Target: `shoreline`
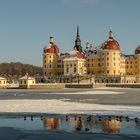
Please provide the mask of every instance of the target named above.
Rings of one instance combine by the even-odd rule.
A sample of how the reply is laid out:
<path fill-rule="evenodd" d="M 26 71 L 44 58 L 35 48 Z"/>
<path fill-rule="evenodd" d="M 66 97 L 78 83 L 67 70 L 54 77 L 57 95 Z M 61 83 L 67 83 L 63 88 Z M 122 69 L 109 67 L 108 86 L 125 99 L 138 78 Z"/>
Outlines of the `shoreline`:
<path fill-rule="evenodd" d="M 52 118 L 50 117 L 57 118 L 65 118 L 66 116 L 71 117 L 76 117 L 74 116 L 80 117 L 78 116 L 83 117 L 90 117 L 88 116 L 94 117 L 92 118 L 96 120 L 101 117 L 103 119 L 108 119 L 106 118 L 111 117 L 113 119 L 117 119 L 115 118 L 120 117 L 125 120 L 127 116 L 130 119 L 128 120 L 135 121 L 135 117 L 136 118 L 140 119 L 140 116 L 139 118 L 137 117 L 127 115 L 109 114 L 90 114 L 86 113 L 88 114 L 74 113 L 76 114 L 72 113 L 61 114 L 55 113 L 45 113 L 41 112 L 43 113 L 37 112 L 0 112 L 0 118 L 23 118 L 24 120 L 24 117 L 29 118 L 38 118 L 47 117 Z"/>

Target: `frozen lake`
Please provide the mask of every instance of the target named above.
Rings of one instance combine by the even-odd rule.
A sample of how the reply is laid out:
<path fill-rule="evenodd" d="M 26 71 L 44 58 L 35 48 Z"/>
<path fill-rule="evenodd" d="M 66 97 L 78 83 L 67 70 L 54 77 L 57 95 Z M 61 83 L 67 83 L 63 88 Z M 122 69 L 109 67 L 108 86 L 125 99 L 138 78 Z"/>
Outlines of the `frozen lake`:
<path fill-rule="evenodd" d="M 52 90 L 0 90 L 0 139 L 5 140 L 9 140 L 9 136 L 11 140 L 37 140 L 39 139 L 44 140 L 48 139 L 59 140 L 57 139 L 65 140 L 65 139 L 69 140 L 73 139 L 74 140 L 80 139 L 81 140 L 89 139 L 87 140 L 103 140 L 101 139 L 108 140 L 140 140 L 140 121 L 134 118 L 140 118 L 140 89 L 128 89 L 106 88 L 104 89 L 74 89 Z M 69 114 L 76 114 L 74 115 L 67 115 Z M 123 116 L 121 118 L 118 116 Z M 128 116 L 129 118 L 125 117 Z"/>

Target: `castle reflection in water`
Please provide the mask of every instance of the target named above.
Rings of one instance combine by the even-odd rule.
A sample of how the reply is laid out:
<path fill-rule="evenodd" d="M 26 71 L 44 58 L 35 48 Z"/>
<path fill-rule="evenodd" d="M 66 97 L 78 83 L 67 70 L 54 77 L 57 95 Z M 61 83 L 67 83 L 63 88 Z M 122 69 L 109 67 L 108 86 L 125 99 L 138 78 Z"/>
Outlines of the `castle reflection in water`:
<path fill-rule="evenodd" d="M 55 118 L 47 117 L 43 119 L 44 127 L 49 130 L 62 130 L 71 132 L 78 131 L 84 131 L 98 133 L 118 134 L 120 134 L 121 129 L 123 122 L 123 121 L 113 118 L 109 119 L 108 118 L 104 119 L 93 119 L 91 116 L 87 117 L 71 117 L 65 116 L 67 117 L 59 118 Z"/>

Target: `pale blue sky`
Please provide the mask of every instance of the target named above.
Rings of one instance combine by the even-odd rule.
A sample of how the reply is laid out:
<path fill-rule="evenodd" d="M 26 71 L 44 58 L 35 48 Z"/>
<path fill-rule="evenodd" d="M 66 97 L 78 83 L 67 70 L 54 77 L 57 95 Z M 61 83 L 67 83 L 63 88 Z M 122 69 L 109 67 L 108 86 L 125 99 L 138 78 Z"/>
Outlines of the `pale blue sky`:
<path fill-rule="evenodd" d="M 73 48 L 76 34 L 76 28 L 78 24 L 80 27 L 80 32 L 82 44 L 84 48 L 87 41 L 92 42 L 96 45 L 100 45 L 102 43 L 107 40 L 108 36 L 109 27 L 111 26 L 114 33 L 114 37 L 120 44 L 122 52 L 126 54 L 134 54 L 134 50 L 140 43 L 140 0 L 0 0 L 0 63 L 3 62 L 19 61 L 25 63 L 33 64 L 35 65 L 42 66 L 42 57 L 43 47 L 48 44 L 48 40 L 49 36 L 54 36 L 55 43 L 59 46 L 61 52 L 69 51 Z"/>

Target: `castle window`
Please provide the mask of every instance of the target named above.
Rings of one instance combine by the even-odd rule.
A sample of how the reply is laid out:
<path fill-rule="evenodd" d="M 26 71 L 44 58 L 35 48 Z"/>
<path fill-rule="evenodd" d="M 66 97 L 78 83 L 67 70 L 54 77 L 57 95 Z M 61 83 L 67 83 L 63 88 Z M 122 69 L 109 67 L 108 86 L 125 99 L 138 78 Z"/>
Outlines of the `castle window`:
<path fill-rule="evenodd" d="M 89 67 L 90 67 L 89 63 L 88 66 Z"/>
<path fill-rule="evenodd" d="M 100 61 L 100 58 L 97 60 Z"/>
<path fill-rule="evenodd" d="M 109 70 L 107 70 L 107 73 L 109 73 Z"/>
<path fill-rule="evenodd" d="M 74 73 L 76 73 L 76 67 L 74 67 Z"/>
<path fill-rule="evenodd" d="M 93 68 L 93 63 L 92 66 Z"/>
<path fill-rule="evenodd" d="M 115 56 L 115 51 L 114 54 Z"/>
<path fill-rule="evenodd" d="M 67 74 L 69 71 L 68 67 L 66 70 Z"/>
<path fill-rule="evenodd" d="M 101 66 L 99 62 L 98 65 L 99 66 Z"/>
<path fill-rule="evenodd" d="M 132 65 L 132 60 L 131 63 Z"/>
<path fill-rule="evenodd" d="M 132 66 L 131 67 L 132 69 Z"/>
<path fill-rule="evenodd" d="M 51 56 L 50 57 L 51 59 Z"/>
<path fill-rule="evenodd" d="M 92 61 L 93 63 L 93 58 Z"/>
<path fill-rule="evenodd" d="M 107 60 L 109 60 L 109 57 L 107 57 Z"/>
<path fill-rule="evenodd" d="M 114 60 L 115 62 L 115 58 L 114 56 Z"/>
<path fill-rule="evenodd" d="M 109 55 L 109 53 L 106 54 Z"/>
<path fill-rule="evenodd" d="M 88 58 L 88 63 L 90 61 Z"/>

